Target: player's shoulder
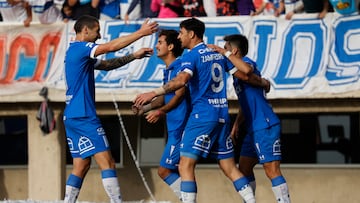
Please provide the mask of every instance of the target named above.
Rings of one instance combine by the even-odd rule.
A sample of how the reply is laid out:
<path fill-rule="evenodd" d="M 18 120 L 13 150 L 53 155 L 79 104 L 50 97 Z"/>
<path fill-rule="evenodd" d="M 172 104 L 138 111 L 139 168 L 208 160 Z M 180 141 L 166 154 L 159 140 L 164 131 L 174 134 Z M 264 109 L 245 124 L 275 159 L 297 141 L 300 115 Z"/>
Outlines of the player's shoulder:
<path fill-rule="evenodd" d="M 243 61 L 255 67 L 257 66 L 255 61 L 248 57 L 249 56 L 244 56 L 243 59 Z"/>

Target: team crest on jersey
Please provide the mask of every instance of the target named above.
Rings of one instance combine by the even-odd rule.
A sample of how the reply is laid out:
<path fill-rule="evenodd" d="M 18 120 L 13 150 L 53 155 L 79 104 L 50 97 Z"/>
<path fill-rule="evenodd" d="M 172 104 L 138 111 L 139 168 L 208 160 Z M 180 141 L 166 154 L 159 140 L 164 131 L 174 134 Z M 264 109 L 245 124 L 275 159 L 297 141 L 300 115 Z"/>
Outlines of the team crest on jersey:
<path fill-rule="evenodd" d="M 201 135 L 197 137 L 195 141 L 194 145 L 202 149 L 209 150 L 210 148 L 211 140 L 209 136 L 207 135 Z"/>

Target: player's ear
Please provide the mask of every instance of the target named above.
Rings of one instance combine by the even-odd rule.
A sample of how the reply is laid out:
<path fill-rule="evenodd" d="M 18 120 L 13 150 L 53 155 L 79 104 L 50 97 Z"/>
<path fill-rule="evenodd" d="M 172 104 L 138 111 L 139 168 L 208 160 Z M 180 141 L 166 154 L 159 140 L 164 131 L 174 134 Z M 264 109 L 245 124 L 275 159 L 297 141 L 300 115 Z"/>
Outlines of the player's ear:
<path fill-rule="evenodd" d="M 89 29 L 87 26 L 84 26 L 83 29 L 83 33 L 87 35 L 88 35 Z"/>
<path fill-rule="evenodd" d="M 191 38 L 194 38 L 195 36 L 195 32 L 191 30 L 190 33 L 189 33 Z"/>
<path fill-rule="evenodd" d="M 232 54 L 235 55 L 239 53 L 241 56 L 241 53 L 239 49 L 240 48 L 234 47 L 232 49 Z"/>
<path fill-rule="evenodd" d="M 169 44 L 168 46 L 168 50 L 170 50 L 170 51 L 174 49 L 174 44 Z"/>

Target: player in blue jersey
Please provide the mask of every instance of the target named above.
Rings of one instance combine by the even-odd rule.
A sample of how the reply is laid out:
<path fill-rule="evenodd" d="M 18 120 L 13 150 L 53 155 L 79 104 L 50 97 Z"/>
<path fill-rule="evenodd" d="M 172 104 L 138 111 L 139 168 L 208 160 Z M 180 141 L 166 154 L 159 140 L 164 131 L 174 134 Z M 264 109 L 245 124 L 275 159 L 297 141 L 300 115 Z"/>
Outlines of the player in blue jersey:
<path fill-rule="evenodd" d="M 150 103 L 140 108 L 133 106 L 136 114 L 141 115 L 146 112 L 150 111 L 146 117 L 147 121 L 151 123 L 154 123 L 158 121 L 160 117 L 166 116 L 167 134 L 167 141 L 160 163 L 158 170 L 158 174 L 165 182 L 172 189 L 179 199 L 181 199 L 180 186 L 181 181 L 178 170 L 178 166 L 180 158 L 180 145 L 181 139 L 190 110 L 190 101 L 188 89 L 185 86 L 173 92 L 168 93 L 162 96 L 157 97 Z M 158 57 L 162 59 L 165 64 L 163 83 L 165 84 L 175 77 L 181 70 L 181 59 L 179 58 L 183 52 L 180 40 L 177 38 L 178 32 L 174 30 L 162 30 L 159 34 L 158 41 L 156 48 Z"/>
<path fill-rule="evenodd" d="M 233 85 L 237 95 L 240 106 L 240 110 L 233 127 L 232 132 L 232 136 L 238 135 L 241 122 L 245 122 L 246 134 L 241 147 L 239 162 L 239 168 L 242 173 L 247 176 L 254 191 L 256 186 L 255 181 L 255 177 L 253 171 L 254 166 L 258 163 L 262 164 L 267 176 L 271 181 L 272 185 L 272 190 L 278 203 L 290 203 L 289 193 L 287 183 L 280 170 L 281 151 L 280 138 L 280 121 L 265 97 L 264 89 L 251 85 L 234 77 L 234 81 Z M 261 75 L 255 62 L 246 56 L 248 52 L 248 41 L 245 36 L 238 34 L 224 36 L 225 45 L 225 49 L 218 47 L 215 49 L 221 53 L 228 51 L 232 52 L 236 57 L 240 58 L 247 63 L 252 66 L 254 70 L 253 74 Z"/>
<path fill-rule="evenodd" d="M 254 194 L 246 177 L 237 168 L 234 160 L 233 147 L 230 135 L 230 121 L 228 113 L 228 107 L 226 91 L 226 80 L 225 72 L 228 71 L 235 74 L 240 71 L 247 75 L 252 71 L 251 67 L 239 58 L 227 52 L 226 57 L 214 51 L 205 45 L 202 38 L 205 31 L 205 26 L 203 22 L 195 18 L 191 18 L 185 20 L 180 23 L 180 32 L 178 37 L 181 41 L 183 48 L 189 49 L 189 52 L 185 53 L 182 58 L 182 71 L 172 80 L 161 87 L 149 92 L 138 95 L 134 101 L 134 105 L 139 106 L 143 105 L 151 101 L 154 97 L 168 93 L 183 87 L 188 84 L 191 98 L 192 108 L 190 115 L 187 122 L 181 144 L 179 170 L 181 178 L 181 193 L 182 201 L 192 203 L 196 202 L 197 187 L 195 179 L 195 166 L 200 157 L 212 157 L 218 160 L 220 167 L 224 173 L 233 183 L 236 190 L 246 202 L 255 202 Z"/>
<path fill-rule="evenodd" d="M 104 44 L 96 44 L 95 41 L 100 38 L 100 27 L 99 22 L 96 18 L 89 16 L 82 16 L 74 23 L 74 29 L 76 34 L 75 41 L 71 42 L 65 57 L 66 102 L 66 106 L 64 112 L 64 122 L 68 144 L 73 160 L 73 169 L 67 180 L 64 202 L 75 203 L 84 179 L 90 167 L 91 157 L 94 157 L 101 170 L 102 181 L 106 192 L 109 197 L 111 202 L 117 203 L 121 202 L 121 195 L 115 168 L 115 163 L 112 157 L 105 132 L 96 114 L 95 103 L 95 91 L 94 70 L 112 70 L 132 61 L 152 54 L 153 50 L 150 48 L 143 48 L 127 56 L 105 60 L 96 59 L 97 56 L 110 52 L 116 51 L 145 36 L 150 35 L 157 31 L 158 26 L 156 22 L 149 23 L 148 20 L 144 21 L 140 29 L 129 35 L 120 37 Z"/>

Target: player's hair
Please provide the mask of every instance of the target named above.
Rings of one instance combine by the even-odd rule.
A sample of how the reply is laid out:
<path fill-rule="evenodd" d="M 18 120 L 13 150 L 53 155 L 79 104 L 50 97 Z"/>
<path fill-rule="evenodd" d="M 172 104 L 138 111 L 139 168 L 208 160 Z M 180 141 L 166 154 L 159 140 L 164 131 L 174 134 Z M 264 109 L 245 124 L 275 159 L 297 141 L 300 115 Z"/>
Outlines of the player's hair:
<path fill-rule="evenodd" d="M 230 42 L 231 46 L 234 46 L 240 50 L 242 56 L 246 56 L 248 52 L 248 40 L 244 35 L 238 34 L 234 34 L 232 35 L 228 35 L 224 37 L 224 41 Z"/>
<path fill-rule="evenodd" d="M 99 23 L 98 19 L 92 16 L 88 15 L 83 15 L 78 19 L 74 25 L 75 34 L 76 33 L 80 33 L 81 31 L 85 26 L 91 29 L 95 27 L 95 25 L 98 25 Z"/>
<path fill-rule="evenodd" d="M 181 56 L 184 50 L 181 45 L 181 41 L 177 38 L 179 33 L 175 30 L 161 30 L 159 34 L 159 38 L 161 36 L 165 36 L 166 38 L 165 40 L 168 45 L 173 44 L 174 47 L 172 51 L 175 57 Z"/>
<path fill-rule="evenodd" d="M 205 30 L 205 24 L 201 21 L 195 18 L 192 18 L 184 20 L 180 23 L 180 28 L 184 28 L 189 31 L 193 31 L 198 38 L 203 39 L 203 37 Z"/>

